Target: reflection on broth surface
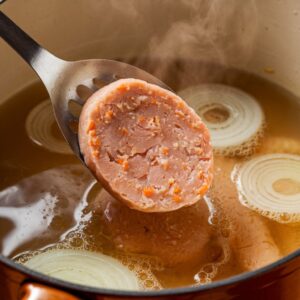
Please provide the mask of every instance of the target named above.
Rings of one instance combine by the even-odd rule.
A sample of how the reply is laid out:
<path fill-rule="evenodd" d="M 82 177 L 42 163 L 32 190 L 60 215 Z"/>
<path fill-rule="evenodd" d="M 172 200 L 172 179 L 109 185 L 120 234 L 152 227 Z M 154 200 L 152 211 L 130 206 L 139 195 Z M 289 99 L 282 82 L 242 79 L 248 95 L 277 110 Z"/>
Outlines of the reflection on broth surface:
<path fill-rule="evenodd" d="M 138 277 L 140 289 L 154 289 L 207 283 L 261 267 L 297 249 L 300 245 L 300 226 L 296 223 L 278 223 L 241 204 L 235 182 L 231 177 L 235 167 L 261 155 L 279 153 L 300 155 L 300 138 L 299 127 L 300 107 L 297 99 L 281 88 L 254 76 L 232 70 L 225 71 L 221 69 L 218 83 L 228 84 L 243 90 L 256 99 L 264 111 L 266 126 L 265 132 L 260 145 L 256 147 L 250 157 L 225 157 L 215 154 L 213 186 L 204 199 L 195 205 L 169 213 L 145 213 L 129 209 L 113 198 L 96 183 L 90 174 L 78 161 L 74 156 L 54 152 L 32 142 L 26 133 L 25 126 L 26 118 L 32 109 L 48 97 L 39 84 L 35 84 L 17 94 L 2 105 L 0 109 L 0 138 L 5 141 L 0 150 L 1 159 L 0 166 L 0 244 L 2 254 L 22 263 L 30 262 L 30 258 L 46 253 L 51 249 L 77 249 L 93 251 L 107 255 L 117 259 Z M 162 78 L 177 92 L 192 86 L 199 85 L 203 80 L 195 78 L 195 70 L 202 65 L 177 60 L 170 68 L 168 78 Z M 292 185 L 291 180 L 286 174 L 274 183 L 275 189 L 284 189 L 282 196 L 295 196 L 298 185 Z M 213 120 L 225 122 L 224 115 L 218 111 L 213 111 Z M 142 67 L 155 69 L 150 62 L 143 61 Z M 193 76 L 189 79 L 189 72 L 193 72 Z M 213 65 L 214 75 L 217 68 Z"/>

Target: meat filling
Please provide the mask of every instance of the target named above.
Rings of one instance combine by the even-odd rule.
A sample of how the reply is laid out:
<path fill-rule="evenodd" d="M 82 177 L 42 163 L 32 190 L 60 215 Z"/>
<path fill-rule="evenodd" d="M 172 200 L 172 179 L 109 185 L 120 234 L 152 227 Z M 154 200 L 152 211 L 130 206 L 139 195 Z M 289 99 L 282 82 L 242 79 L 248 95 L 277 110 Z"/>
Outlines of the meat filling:
<path fill-rule="evenodd" d="M 140 80 L 132 79 L 121 79 L 101 89 L 90 97 L 84 107 L 80 117 L 79 132 L 79 142 L 86 164 L 111 193 L 130 207 L 141 211 L 154 212 L 175 210 L 195 203 L 207 192 L 212 180 L 212 151 L 209 134 L 207 129 L 197 114 L 180 98 L 171 92 Z"/>

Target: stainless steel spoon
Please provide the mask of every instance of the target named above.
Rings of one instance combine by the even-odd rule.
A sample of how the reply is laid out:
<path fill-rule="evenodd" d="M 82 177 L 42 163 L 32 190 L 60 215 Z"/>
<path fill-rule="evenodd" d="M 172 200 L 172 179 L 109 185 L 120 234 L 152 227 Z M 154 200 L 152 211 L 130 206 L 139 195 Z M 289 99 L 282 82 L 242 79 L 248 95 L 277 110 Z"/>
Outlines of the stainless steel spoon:
<path fill-rule="evenodd" d="M 169 89 L 165 84 L 155 77 L 148 73 L 134 66 L 116 61 L 104 59 L 95 59 L 76 61 L 65 61 L 55 56 L 43 48 L 29 36 L 4 14 L 0 10 L 0 35 L 36 72 L 45 85 L 50 96 L 57 122 L 66 140 L 78 158 L 84 163 L 79 146 L 77 133 L 74 127 L 79 117 L 72 113 L 71 104 L 83 106 L 85 98 L 80 95 L 86 91 L 94 91 L 99 82 L 104 85 L 121 78 L 134 78 L 141 79 L 160 86 Z"/>

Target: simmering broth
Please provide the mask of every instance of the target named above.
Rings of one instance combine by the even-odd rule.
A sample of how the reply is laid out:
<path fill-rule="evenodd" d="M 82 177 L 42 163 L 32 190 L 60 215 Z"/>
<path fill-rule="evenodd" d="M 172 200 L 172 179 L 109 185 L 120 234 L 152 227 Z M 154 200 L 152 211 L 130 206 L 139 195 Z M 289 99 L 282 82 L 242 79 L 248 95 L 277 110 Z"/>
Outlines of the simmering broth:
<path fill-rule="evenodd" d="M 160 214 L 148 214 L 131 210 L 110 197 L 73 155 L 52 152 L 33 142 L 28 136 L 25 126 L 27 116 L 34 107 L 47 98 L 47 94 L 40 83 L 36 83 L 23 90 L 7 101 L 0 107 L 0 137 L 2 141 L 0 169 L 0 249 L 2 254 L 19 262 L 23 263 L 42 252 L 52 249 L 66 248 L 91 250 L 117 258 L 138 275 L 142 289 L 155 289 L 207 283 L 257 268 L 274 261 L 298 249 L 300 242 L 300 226 L 296 223 L 291 224 L 279 223 L 241 204 L 232 174 L 236 165 L 262 154 L 278 153 L 288 153 L 300 155 L 300 135 L 299 131 L 300 105 L 298 99 L 282 88 L 255 76 L 234 70 L 224 70 L 214 66 L 214 76 L 210 77 L 214 81 L 234 86 L 252 95 L 262 106 L 265 116 L 266 127 L 264 135 L 252 156 L 245 158 L 240 156 L 230 157 L 215 156 L 214 183 L 210 192 L 196 205 L 173 212 Z M 176 92 L 202 82 L 202 74 L 185 68 L 185 62 L 175 62 L 164 74 L 160 74 Z M 280 181 L 275 184 L 279 194 L 293 193 L 299 195 L 299 182 Z M 50 133 L 62 140 L 57 126 L 53 125 Z M 213 118 L 225 118 L 226 114 L 219 114 L 215 109 Z M 151 70 L 151 63 L 143 61 L 140 65 Z M 199 64 L 199 70 L 203 70 Z"/>

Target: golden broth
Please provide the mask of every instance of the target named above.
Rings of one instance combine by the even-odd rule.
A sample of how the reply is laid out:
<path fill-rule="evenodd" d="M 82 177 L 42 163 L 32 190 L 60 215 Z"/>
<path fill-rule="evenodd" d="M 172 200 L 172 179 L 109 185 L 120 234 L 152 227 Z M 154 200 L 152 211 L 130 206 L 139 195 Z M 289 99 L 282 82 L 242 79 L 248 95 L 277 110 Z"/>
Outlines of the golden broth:
<path fill-rule="evenodd" d="M 0 138 L 2 142 L 0 150 L 0 251 L 6 256 L 21 262 L 50 247 L 87 249 L 102 252 L 118 258 L 131 268 L 135 268 L 138 275 L 144 280 L 146 288 L 172 287 L 207 283 L 213 280 L 217 280 L 256 268 L 273 261 L 297 249 L 300 245 L 300 226 L 282 224 L 272 221 L 241 205 L 237 196 L 236 188 L 230 178 L 233 167 L 244 159 L 215 157 L 215 175 L 213 188 L 198 208 L 200 218 L 206 216 L 204 229 L 209 231 L 209 238 L 203 247 L 195 248 L 190 260 L 183 259 L 185 247 L 198 247 L 196 240 L 201 229 L 193 216 L 187 229 L 185 223 L 174 233 L 165 225 L 164 230 L 155 239 L 155 231 L 159 229 L 148 215 L 145 219 L 150 228 L 145 228 L 145 232 L 150 230 L 151 250 L 143 252 L 138 244 L 132 245 L 132 240 L 140 240 L 134 236 L 144 234 L 135 232 L 136 220 L 144 219 L 142 213 L 131 211 L 117 203 L 112 210 L 110 205 L 104 206 L 97 199 L 101 188 L 74 156 L 54 153 L 35 144 L 29 139 L 25 129 L 26 118 L 31 109 L 48 97 L 41 83 L 35 83 L 4 102 L 0 109 Z M 238 87 L 255 97 L 262 106 L 266 116 L 267 128 L 262 144 L 257 150 L 258 154 L 277 152 L 276 143 L 272 143 L 272 137 L 277 136 L 292 138 L 300 143 L 300 107 L 298 99 L 285 90 L 258 77 L 232 70 L 220 70 L 220 74 L 212 80 Z M 183 74 L 182 65 L 177 62 L 168 71 L 165 80 L 176 91 L 201 82 L 194 71 L 189 78 L 189 73 L 186 69 L 182 79 L 177 74 Z M 175 220 L 180 219 L 180 214 L 189 214 L 194 207 L 171 213 L 172 226 L 176 226 Z M 117 227 L 123 225 L 129 214 L 132 222 L 127 222 L 123 231 Z M 285 152 L 299 154 L 288 146 Z M 161 256 L 158 260 L 152 256 L 157 252 Z M 132 253 L 126 253 L 128 242 Z M 150 278 L 153 272 L 158 281 Z M 168 231 L 168 239 L 163 236 Z M 164 217 L 159 216 L 162 223 Z"/>

